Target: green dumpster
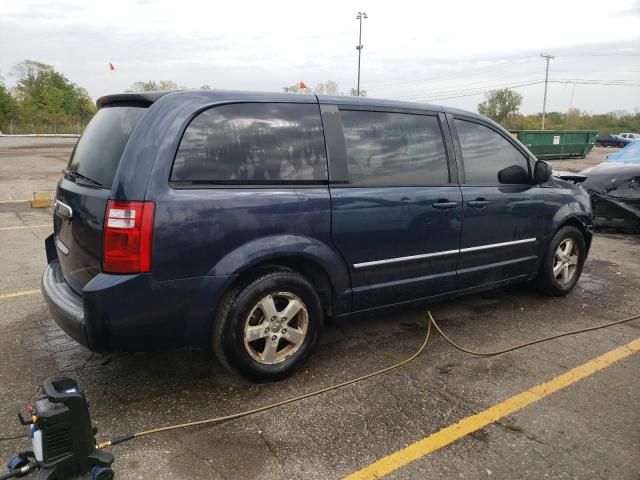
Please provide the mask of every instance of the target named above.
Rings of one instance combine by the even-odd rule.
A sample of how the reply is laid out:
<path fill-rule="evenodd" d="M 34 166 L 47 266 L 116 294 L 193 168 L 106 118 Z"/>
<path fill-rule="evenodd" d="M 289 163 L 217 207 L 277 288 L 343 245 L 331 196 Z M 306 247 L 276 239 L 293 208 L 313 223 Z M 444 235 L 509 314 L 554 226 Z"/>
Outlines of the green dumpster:
<path fill-rule="evenodd" d="M 511 134 L 521 142 L 538 158 L 557 158 L 584 157 L 590 152 L 594 145 L 597 131 L 593 130 L 510 130 Z"/>

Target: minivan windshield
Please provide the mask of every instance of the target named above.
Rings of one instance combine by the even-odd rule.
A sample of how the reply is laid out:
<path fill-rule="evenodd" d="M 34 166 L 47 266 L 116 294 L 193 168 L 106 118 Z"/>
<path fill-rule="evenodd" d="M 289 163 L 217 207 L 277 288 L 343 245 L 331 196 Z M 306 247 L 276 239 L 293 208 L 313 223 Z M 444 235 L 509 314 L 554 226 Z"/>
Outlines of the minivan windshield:
<path fill-rule="evenodd" d="M 145 107 L 121 106 L 106 106 L 99 110 L 87 126 L 72 153 L 67 169 L 70 174 L 76 173 L 78 178 L 85 178 L 91 183 L 110 188 L 123 151 L 132 132 L 146 111 Z"/>

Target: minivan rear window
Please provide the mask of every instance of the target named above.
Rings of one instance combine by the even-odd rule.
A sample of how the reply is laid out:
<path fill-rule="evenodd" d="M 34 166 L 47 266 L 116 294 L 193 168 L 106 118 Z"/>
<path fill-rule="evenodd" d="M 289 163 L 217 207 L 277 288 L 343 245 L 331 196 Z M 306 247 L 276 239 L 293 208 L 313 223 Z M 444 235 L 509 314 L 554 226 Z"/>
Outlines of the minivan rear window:
<path fill-rule="evenodd" d="M 67 168 L 71 172 L 77 173 L 100 184 L 104 187 L 110 188 L 122 154 L 132 132 L 147 110 L 143 107 L 125 106 L 108 106 L 100 109 L 88 124 L 73 151 Z"/>
<path fill-rule="evenodd" d="M 237 185 L 294 183 L 307 184 L 327 182 L 327 165 L 322 125 L 318 104 L 257 103 L 220 105 L 200 113 L 187 127 L 177 152 L 171 175 L 173 184 L 188 183 L 204 184 L 213 183 Z"/>

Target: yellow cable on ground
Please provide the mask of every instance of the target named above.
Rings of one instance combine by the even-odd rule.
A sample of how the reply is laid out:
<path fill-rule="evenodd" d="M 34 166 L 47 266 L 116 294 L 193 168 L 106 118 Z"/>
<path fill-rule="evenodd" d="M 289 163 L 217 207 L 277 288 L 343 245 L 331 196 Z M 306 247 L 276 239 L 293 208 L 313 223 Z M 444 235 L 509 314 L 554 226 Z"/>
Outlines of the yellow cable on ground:
<path fill-rule="evenodd" d="M 593 331 L 628 322 L 640 318 L 640 314 L 620 320 L 599 325 L 557 334 L 521 344 L 498 351 L 488 352 L 480 352 L 466 348 L 456 343 L 445 334 L 428 311 L 427 316 L 427 331 L 423 342 L 415 353 L 403 361 L 368 374 L 317 390 L 260 407 L 227 415 L 196 421 L 150 429 L 119 437 L 98 444 L 98 448 L 104 448 L 114 445 L 139 437 L 172 430 L 198 426 L 236 419 L 262 412 L 278 407 L 332 391 L 388 372 L 410 363 L 424 351 L 430 338 L 432 327 L 440 334 L 445 341 L 455 348 L 465 353 L 478 356 L 495 356 L 536 344 L 566 336 Z"/>

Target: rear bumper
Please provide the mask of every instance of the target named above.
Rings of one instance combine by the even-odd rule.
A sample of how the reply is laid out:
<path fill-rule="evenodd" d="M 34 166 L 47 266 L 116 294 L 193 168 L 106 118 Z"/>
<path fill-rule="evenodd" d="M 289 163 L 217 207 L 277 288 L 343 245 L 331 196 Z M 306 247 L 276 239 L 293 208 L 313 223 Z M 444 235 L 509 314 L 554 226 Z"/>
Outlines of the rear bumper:
<path fill-rule="evenodd" d="M 47 266 L 42 277 L 41 290 L 55 321 L 70 337 L 94 351 L 102 352 L 113 351 L 143 351 L 169 347 L 190 346 L 205 347 L 210 343 L 211 326 L 219 298 L 236 276 L 210 276 L 168 281 L 154 281 L 151 274 L 123 275 L 98 274 L 85 285 L 81 294 L 73 291 L 65 281 L 58 260 L 52 260 Z"/>
<path fill-rule="evenodd" d="M 46 268 L 43 274 L 41 284 L 41 290 L 44 297 L 49 306 L 51 312 L 54 319 L 61 329 L 77 342 L 85 346 L 89 346 L 86 335 L 83 304 L 81 296 L 71 289 L 64 279 L 59 262 L 56 260 L 50 263 Z"/>

